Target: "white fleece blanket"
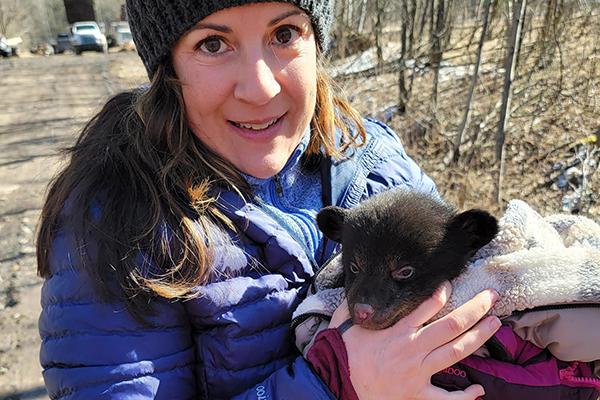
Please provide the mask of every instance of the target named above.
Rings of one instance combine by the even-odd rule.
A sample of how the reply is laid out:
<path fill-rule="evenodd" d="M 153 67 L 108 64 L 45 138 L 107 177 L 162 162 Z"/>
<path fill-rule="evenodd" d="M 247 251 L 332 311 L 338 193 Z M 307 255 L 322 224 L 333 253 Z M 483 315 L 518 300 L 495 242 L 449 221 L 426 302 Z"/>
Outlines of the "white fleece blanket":
<path fill-rule="evenodd" d="M 522 200 L 514 200 L 509 203 L 505 215 L 499 220 L 499 233 L 490 243 L 481 249 L 469 263 L 465 271 L 452 282 L 453 292 L 447 305 L 437 317 L 442 316 L 470 299 L 479 292 L 487 288 L 493 288 L 500 294 L 500 298 L 490 313 L 500 317 L 509 315 L 515 312 L 542 306 L 573 303 L 600 303 L 600 225 L 585 217 L 569 215 L 554 215 L 544 218 Z"/>
<path fill-rule="evenodd" d="M 588 218 L 570 215 L 554 215 L 544 218 L 522 200 L 511 200 L 506 212 L 499 222 L 499 233 L 490 243 L 481 249 L 468 264 L 464 273 L 452 281 L 453 291 L 447 305 L 435 318 L 441 317 L 465 302 L 484 289 L 493 288 L 501 295 L 491 313 L 500 317 L 509 315 L 515 312 L 542 306 L 573 303 L 600 303 L 600 225 Z M 303 315 L 314 313 L 329 317 L 344 298 L 343 288 L 332 288 L 336 276 L 342 272 L 339 256 L 330 261 L 316 276 L 313 288 L 314 294 L 305 299 L 294 313 L 294 318 L 300 321 Z"/>

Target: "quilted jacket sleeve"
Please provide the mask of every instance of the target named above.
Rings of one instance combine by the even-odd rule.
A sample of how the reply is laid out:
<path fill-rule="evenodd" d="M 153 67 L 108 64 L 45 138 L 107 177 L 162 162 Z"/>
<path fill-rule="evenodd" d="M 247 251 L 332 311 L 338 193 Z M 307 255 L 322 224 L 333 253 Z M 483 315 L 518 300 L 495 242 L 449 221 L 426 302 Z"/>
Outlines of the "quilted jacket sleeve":
<path fill-rule="evenodd" d="M 386 155 L 385 159 L 374 167 L 369 174 L 367 178 L 367 187 L 366 198 L 390 188 L 395 187 L 402 186 L 439 196 L 435 184 L 431 178 L 425 174 L 412 158 L 406 154 L 398 136 L 393 130 L 383 123 L 379 121 L 371 119 L 365 119 L 365 127 L 374 138 L 382 143 Z"/>
<path fill-rule="evenodd" d="M 336 399 L 316 373 L 302 357 L 297 357 L 288 367 L 282 368 L 271 375 L 264 381 L 245 392 L 235 397 L 236 400 L 272 400 L 279 399 L 302 400 L 332 400 Z"/>
<path fill-rule="evenodd" d="M 153 306 L 156 313 L 145 326 L 131 317 L 121 302 L 103 303 L 95 293 L 94 283 L 76 261 L 72 237 L 63 231 L 56 235 L 50 253 L 50 274 L 42 288 L 42 310 L 39 322 L 40 335 L 42 339 L 40 358 L 43 369 L 43 375 L 50 398 L 54 400 L 97 399 L 191 399 L 196 398 L 193 343 L 183 307 L 178 303 L 158 302 Z"/>

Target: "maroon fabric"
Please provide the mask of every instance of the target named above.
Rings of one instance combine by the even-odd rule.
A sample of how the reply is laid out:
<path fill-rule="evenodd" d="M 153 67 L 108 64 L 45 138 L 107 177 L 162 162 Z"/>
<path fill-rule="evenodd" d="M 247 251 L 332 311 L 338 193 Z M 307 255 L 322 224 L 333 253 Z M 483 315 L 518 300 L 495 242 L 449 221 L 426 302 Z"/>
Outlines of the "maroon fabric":
<path fill-rule="evenodd" d="M 350 375 L 347 352 L 341 335 L 337 329 L 327 329 L 320 332 L 317 336 L 313 345 L 307 355 L 307 359 L 312 365 L 320 377 L 330 389 L 337 399 L 344 400 L 359 400 L 350 379 Z"/>
<path fill-rule="evenodd" d="M 575 362 L 569 363 L 558 360 L 550 354 L 547 349 L 539 349 L 529 342 L 522 340 L 508 327 L 504 325 L 488 343 L 493 358 L 481 358 L 477 356 L 470 356 L 460 362 L 432 376 L 432 384 L 450 391 L 463 390 L 473 384 L 481 384 L 487 392 L 482 399 L 491 400 L 596 400 L 600 391 L 600 379 L 595 379 L 588 364 Z M 307 358 L 322 379 L 338 399 L 347 400 L 359 400 L 350 380 L 347 352 L 341 335 L 337 329 L 327 329 L 318 334 L 312 347 L 309 351 Z"/>
<path fill-rule="evenodd" d="M 460 362 L 432 376 L 432 383 L 447 390 L 463 390 L 473 384 L 481 384 L 487 393 L 482 399 L 492 400 L 597 400 L 600 393 L 600 380 L 595 378 L 588 364 L 575 362 L 569 363 L 557 359 L 546 349 L 542 349 L 517 336 L 510 327 L 504 325 L 487 344 L 491 357 L 485 358 L 471 355 Z"/>

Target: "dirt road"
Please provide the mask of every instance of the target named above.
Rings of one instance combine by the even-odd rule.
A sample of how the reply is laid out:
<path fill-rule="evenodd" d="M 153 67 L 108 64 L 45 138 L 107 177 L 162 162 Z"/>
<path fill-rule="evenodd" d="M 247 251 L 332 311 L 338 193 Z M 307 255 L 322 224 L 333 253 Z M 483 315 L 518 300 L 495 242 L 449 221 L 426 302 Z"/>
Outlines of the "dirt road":
<path fill-rule="evenodd" d="M 0 365 L 0 399 L 47 399 L 38 359 L 39 339 L 37 328 L 41 283 L 41 279 L 36 276 L 34 234 L 46 186 L 63 161 L 57 154 L 58 149 L 72 143 L 81 127 L 109 96 L 125 88 L 138 85 L 145 80 L 145 72 L 135 53 L 89 54 L 81 56 L 67 55 L 61 56 L 0 59 Z"/>

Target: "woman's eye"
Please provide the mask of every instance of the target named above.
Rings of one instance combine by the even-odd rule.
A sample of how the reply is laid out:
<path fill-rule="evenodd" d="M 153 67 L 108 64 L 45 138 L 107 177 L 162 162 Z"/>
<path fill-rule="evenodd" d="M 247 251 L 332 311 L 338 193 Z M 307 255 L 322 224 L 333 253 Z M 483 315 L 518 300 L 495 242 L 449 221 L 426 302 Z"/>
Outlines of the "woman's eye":
<path fill-rule="evenodd" d="M 294 41 L 299 35 L 298 29 L 292 26 L 287 25 L 278 28 L 275 32 L 275 39 L 276 43 L 280 45 L 284 45 Z"/>
<path fill-rule="evenodd" d="M 415 271 L 414 267 L 410 266 L 405 266 L 401 268 L 393 271 L 392 272 L 392 276 L 394 280 L 399 281 L 405 280 L 409 279 L 414 275 Z"/>
<path fill-rule="evenodd" d="M 225 52 L 225 46 L 222 39 L 218 37 L 208 37 L 200 42 L 197 47 L 200 50 L 211 55 L 219 54 Z"/>

